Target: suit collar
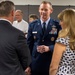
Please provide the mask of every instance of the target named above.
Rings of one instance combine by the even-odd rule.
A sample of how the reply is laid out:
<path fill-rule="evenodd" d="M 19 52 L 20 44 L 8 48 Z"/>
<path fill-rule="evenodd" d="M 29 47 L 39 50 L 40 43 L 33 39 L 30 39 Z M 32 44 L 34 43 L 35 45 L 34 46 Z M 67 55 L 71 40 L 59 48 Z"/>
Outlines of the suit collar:
<path fill-rule="evenodd" d="M 6 21 L 10 23 L 12 26 L 12 24 L 9 20 L 2 18 L 0 18 L 0 20 Z"/>

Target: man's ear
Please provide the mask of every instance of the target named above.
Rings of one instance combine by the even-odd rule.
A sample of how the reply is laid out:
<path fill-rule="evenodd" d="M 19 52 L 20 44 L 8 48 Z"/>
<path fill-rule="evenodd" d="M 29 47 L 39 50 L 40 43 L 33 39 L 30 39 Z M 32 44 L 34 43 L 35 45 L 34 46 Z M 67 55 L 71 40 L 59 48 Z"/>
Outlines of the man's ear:
<path fill-rule="evenodd" d="M 52 12 L 50 13 L 53 13 L 53 9 L 49 10 Z"/>
<path fill-rule="evenodd" d="M 11 19 L 10 19 L 12 23 L 13 23 L 13 22 L 15 15 L 15 11 L 13 9 L 10 13 Z"/>
<path fill-rule="evenodd" d="M 15 15 L 15 11 L 13 9 L 11 12 L 11 16 L 14 16 Z"/>

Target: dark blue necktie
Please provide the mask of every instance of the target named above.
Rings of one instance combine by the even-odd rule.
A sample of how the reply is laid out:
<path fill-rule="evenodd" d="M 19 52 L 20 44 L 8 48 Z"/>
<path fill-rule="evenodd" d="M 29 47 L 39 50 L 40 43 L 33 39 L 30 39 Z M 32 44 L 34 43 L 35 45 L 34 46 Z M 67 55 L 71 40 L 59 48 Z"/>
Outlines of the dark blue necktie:
<path fill-rule="evenodd" d="M 46 24 L 47 23 L 43 22 L 43 30 L 42 28 L 43 32 L 43 36 L 45 34 L 46 28 Z"/>

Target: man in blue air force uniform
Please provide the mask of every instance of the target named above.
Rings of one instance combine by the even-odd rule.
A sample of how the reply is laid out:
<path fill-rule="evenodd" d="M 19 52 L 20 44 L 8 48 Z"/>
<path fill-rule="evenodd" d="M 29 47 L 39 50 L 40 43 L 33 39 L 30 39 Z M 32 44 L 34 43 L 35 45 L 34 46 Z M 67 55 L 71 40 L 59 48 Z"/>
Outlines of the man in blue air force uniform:
<path fill-rule="evenodd" d="M 53 8 L 52 10 L 52 6 L 50 2 L 44 1 L 43 1 L 40 6 L 39 9 L 40 15 L 40 19 L 37 20 L 31 23 L 30 22 L 28 33 L 27 42 L 31 52 L 32 58 L 32 62 L 29 68 L 30 70 L 31 68 L 31 75 L 49 75 L 49 66 L 51 61 L 53 49 L 54 47 L 55 41 L 58 35 L 58 33 L 61 28 L 58 22 L 50 18 L 50 13 L 51 15 Z M 45 29 L 44 26 L 43 21 L 44 23 L 45 21 Z"/>

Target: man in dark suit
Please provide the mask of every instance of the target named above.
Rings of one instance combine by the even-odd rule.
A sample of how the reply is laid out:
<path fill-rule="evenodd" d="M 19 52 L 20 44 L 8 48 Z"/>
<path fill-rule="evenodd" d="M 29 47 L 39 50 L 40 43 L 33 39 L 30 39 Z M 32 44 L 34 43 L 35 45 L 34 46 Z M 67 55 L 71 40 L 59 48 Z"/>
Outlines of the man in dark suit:
<path fill-rule="evenodd" d="M 51 3 L 46 1 L 43 1 L 40 6 L 39 9 L 40 17 L 41 18 L 29 24 L 29 28 L 28 33 L 27 42 L 31 52 L 32 58 L 32 62 L 30 66 L 30 67 L 27 68 L 26 72 L 30 71 L 31 68 L 31 74 L 34 75 L 49 75 L 49 66 L 51 62 L 52 55 L 55 42 L 56 39 L 58 35 L 58 33 L 61 28 L 59 24 L 56 20 L 53 20 L 50 16 L 51 12 L 52 14 L 53 9 Z"/>
<path fill-rule="evenodd" d="M 15 6 L 13 2 L 9 1 L 2 1 L 0 4 L 0 75 L 25 75 L 25 69 L 29 66 L 30 62 L 30 52 L 27 46 L 25 36 L 24 38 L 24 33 L 17 29 L 12 26 L 12 24 L 14 17 Z"/>

